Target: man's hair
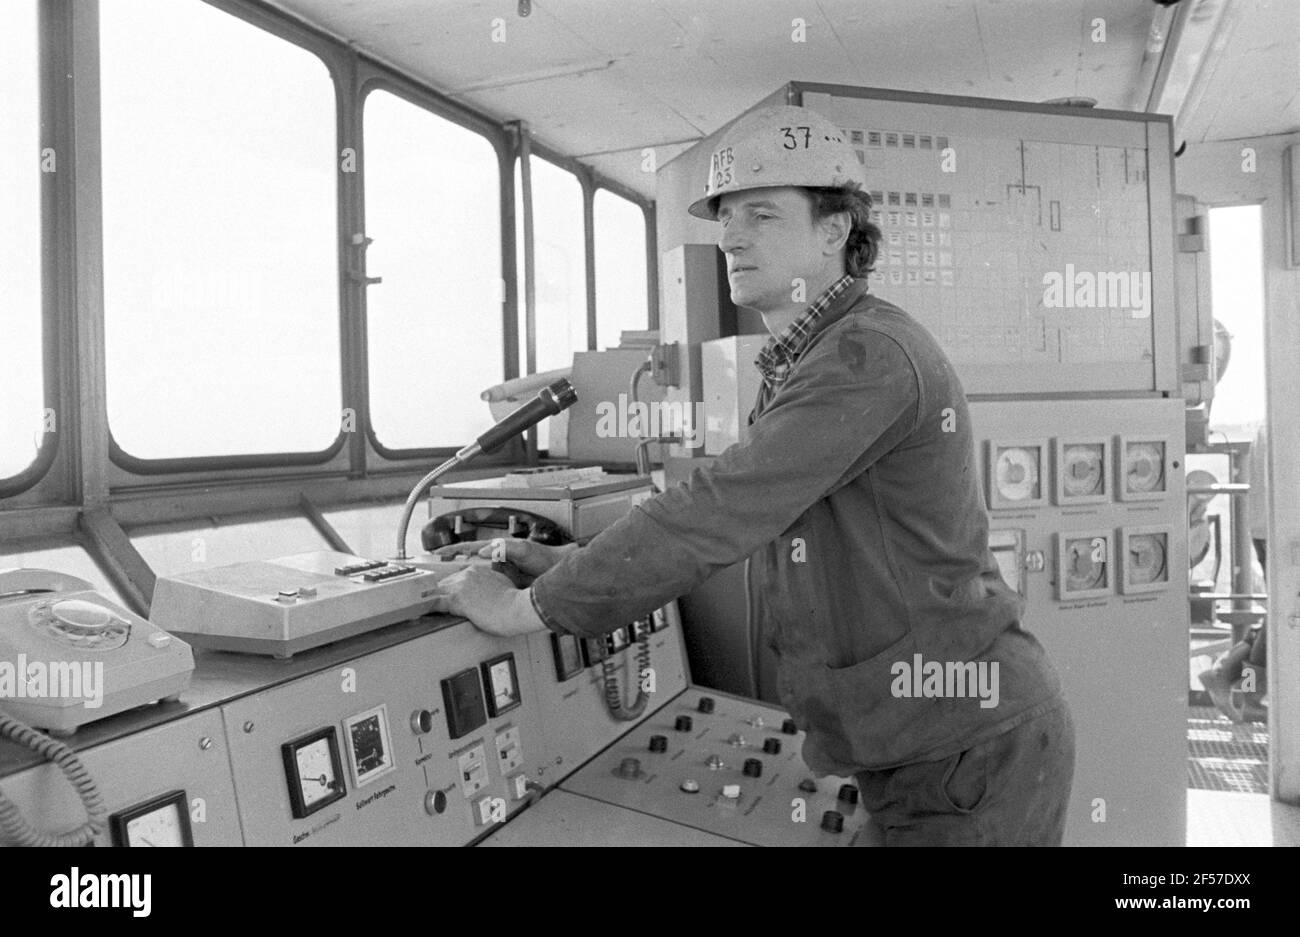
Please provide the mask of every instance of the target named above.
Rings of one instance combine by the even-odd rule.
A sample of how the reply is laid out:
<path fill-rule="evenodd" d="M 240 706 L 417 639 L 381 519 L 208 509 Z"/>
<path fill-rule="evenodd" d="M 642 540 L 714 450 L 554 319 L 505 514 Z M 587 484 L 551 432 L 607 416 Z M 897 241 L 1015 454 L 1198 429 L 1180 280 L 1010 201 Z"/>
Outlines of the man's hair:
<path fill-rule="evenodd" d="M 870 221 L 872 202 L 870 195 L 855 184 L 850 183 L 835 187 L 804 188 L 812 202 L 812 220 L 817 221 L 840 212 L 846 212 L 850 215 L 851 229 L 845 248 L 845 271 L 854 278 L 861 278 L 873 271 L 882 235 L 880 229 Z"/>

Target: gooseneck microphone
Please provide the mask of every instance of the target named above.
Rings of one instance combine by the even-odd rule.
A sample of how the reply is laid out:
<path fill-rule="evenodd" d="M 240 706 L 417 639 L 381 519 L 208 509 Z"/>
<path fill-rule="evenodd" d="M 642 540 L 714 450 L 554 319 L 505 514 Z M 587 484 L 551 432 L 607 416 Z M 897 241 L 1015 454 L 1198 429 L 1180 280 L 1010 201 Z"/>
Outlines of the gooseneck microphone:
<path fill-rule="evenodd" d="M 409 494 L 404 507 L 397 535 L 396 559 L 407 559 L 405 544 L 410 521 L 415 507 L 425 490 L 436 480 L 451 469 L 468 461 L 479 454 L 493 452 L 513 437 L 533 427 L 549 416 L 555 416 L 577 402 L 577 393 L 567 379 L 561 379 L 540 390 L 536 397 L 499 421 L 473 443 L 463 448 L 420 480 Z"/>

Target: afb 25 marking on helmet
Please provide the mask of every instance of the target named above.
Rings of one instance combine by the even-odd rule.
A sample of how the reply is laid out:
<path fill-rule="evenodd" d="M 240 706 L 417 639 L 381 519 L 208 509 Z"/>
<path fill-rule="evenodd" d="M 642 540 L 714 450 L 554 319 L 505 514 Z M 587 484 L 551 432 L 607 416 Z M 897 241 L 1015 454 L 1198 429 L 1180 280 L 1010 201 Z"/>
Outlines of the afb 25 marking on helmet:
<path fill-rule="evenodd" d="M 740 118 L 728 128 L 710 157 L 704 197 L 691 204 L 687 211 L 698 217 L 716 221 L 715 199 L 724 194 L 758 188 L 786 186 L 811 187 L 830 187 L 849 184 L 865 187 L 865 172 L 843 131 L 823 115 L 806 108 L 794 106 L 773 106 L 759 109 Z"/>

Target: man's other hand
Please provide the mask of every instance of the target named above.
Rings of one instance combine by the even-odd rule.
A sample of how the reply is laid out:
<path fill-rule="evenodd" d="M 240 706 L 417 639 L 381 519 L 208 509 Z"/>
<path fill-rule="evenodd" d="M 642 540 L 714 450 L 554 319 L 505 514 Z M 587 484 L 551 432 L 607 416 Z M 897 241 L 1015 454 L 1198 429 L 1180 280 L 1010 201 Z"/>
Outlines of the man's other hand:
<path fill-rule="evenodd" d="M 430 612 L 461 616 L 467 618 L 477 627 L 489 633 L 508 637 L 547 629 L 534 609 L 527 589 L 516 589 L 512 582 L 504 575 L 482 566 L 471 566 L 447 577 L 438 584 L 439 594 L 432 598 Z"/>

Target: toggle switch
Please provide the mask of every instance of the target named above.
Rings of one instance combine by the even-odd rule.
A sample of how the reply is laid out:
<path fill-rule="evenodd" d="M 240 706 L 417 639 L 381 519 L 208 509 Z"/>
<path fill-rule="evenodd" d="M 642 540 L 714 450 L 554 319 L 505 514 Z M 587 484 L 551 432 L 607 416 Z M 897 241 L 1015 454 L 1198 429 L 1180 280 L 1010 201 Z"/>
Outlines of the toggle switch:
<path fill-rule="evenodd" d="M 711 770 L 720 770 L 725 767 L 725 763 L 718 755 L 714 754 L 709 756 L 706 762 L 706 766 Z"/>
<path fill-rule="evenodd" d="M 728 741 L 729 744 L 735 747 L 744 747 L 748 744 L 746 738 L 740 734 L 733 734 Z"/>

